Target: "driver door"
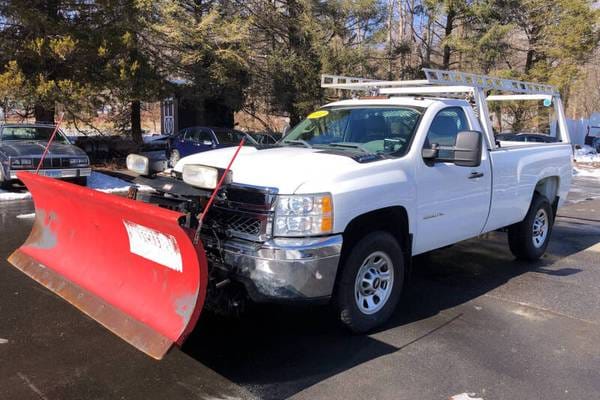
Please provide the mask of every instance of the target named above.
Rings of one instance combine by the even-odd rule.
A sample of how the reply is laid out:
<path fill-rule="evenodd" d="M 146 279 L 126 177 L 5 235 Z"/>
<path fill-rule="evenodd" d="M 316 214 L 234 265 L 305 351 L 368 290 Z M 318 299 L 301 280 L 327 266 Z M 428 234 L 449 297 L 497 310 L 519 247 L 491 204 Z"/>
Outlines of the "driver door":
<path fill-rule="evenodd" d="M 414 248 L 416 254 L 445 246 L 480 234 L 486 222 L 489 210 L 491 194 L 491 172 L 488 152 L 484 148 L 480 165 L 476 167 L 457 166 L 452 162 L 441 161 L 427 162 L 420 160 L 417 170 L 418 193 L 417 216 L 417 233 Z M 424 145 L 429 148 L 433 143 L 443 146 L 454 146 L 458 132 L 466 130 L 479 130 L 479 126 L 470 126 L 465 109 L 461 107 L 448 107 L 439 111 L 432 121 Z M 440 150 L 438 156 L 447 159 L 453 158 L 453 150 Z"/>

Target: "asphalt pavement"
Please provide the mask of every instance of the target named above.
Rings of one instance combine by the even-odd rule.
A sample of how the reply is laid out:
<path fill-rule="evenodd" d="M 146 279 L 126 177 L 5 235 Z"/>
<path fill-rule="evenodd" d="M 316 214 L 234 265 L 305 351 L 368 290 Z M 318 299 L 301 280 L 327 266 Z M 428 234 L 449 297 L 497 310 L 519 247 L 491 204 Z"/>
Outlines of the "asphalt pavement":
<path fill-rule="evenodd" d="M 391 321 L 379 331 L 369 335 L 350 335 L 336 324 L 327 307 L 254 306 L 240 318 L 228 318 L 205 314 L 183 349 L 174 348 L 161 362 L 152 359 L 134 349 L 3 260 L 25 240 L 32 223 L 33 204 L 29 201 L 4 202 L 0 206 L 0 399 L 285 399 L 593 399 L 600 398 L 600 203 L 599 180 L 577 178 L 567 206 L 560 210 L 547 254 L 532 265 L 514 260 L 508 249 L 505 233 L 494 233 L 416 258 L 413 276 Z"/>

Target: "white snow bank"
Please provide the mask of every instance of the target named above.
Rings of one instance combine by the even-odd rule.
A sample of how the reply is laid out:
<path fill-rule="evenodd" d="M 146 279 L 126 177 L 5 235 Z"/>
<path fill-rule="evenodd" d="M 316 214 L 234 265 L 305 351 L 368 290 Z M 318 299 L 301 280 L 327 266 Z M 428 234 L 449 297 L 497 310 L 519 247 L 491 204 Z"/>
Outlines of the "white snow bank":
<path fill-rule="evenodd" d="M 101 173 L 93 171 L 88 180 L 87 186 L 90 188 L 107 193 L 112 193 L 127 192 L 129 188 L 132 184 L 124 180 Z M 15 192 L 0 190 L 0 201 L 20 200 L 30 198 L 31 194 L 28 192 Z M 149 187 L 143 185 L 138 188 L 143 191 L 153 190 Z"/>
<path fill-rule="evenodd" d="M 584 155 L 575 155 L 574 159 L 579 163 L 600 163 L 600 154 L 588 154 Z"/>
<path fill-rule="evenodd" d="M 579 148 L 575 149 L 575 156 L 580 155 L 597 154 L 597 151 L 591 146 L 587 145 L 583 145 Z"/>
<path fill-rule="evenodd" d="M 13 192 L 2 190 L 0 190 L 0 201 L 20 200 L 30 198 L 31 194 L 28 192 Z"/>
<path fill-rule="evenodd" d="M 600 168 L 586 168 L 574 167 L 573 171 L 573 175 L 575 176 L 582 177 L 588 177 L 599 178 L 600 180 Z"/>
<path fill-rule="evenodd" d="M 579 163 L 593 163 L 597 162 L 600 163 L 600 156 L 594 148 L 588 145 L 584 145 L 579 148 L 575 150 L 574 159 Z"/>
<path fill-rule="evenodd" d="M 93 171 L 91 175 L 88 179 L 88 187 L 93 189 L 107 193 L 127 192 L 130 186 L 134 185 L 129 182 L 112 176 L 97 172 Z M 150 191 L 153 189 L 151 187 L 144 185 L 139 185 L 138 189 L 142 191 Z"/>
<path fill-rule="evenodd" d="M 131 183 L 115 177 L 101 173 L 93 171 L 91 175 L 88 178 L 88 182 L 87 187 L 107 193 L 112 193 L 116 192 L 127 191 L 131 185 Z"/>
<path fill-rule="evenodd" d="M 26 219 L 33 218 L 35 217 L 35 213 L 30 213 L 26 214 L 20 214 L 15 217 L 18 219 Z"/>

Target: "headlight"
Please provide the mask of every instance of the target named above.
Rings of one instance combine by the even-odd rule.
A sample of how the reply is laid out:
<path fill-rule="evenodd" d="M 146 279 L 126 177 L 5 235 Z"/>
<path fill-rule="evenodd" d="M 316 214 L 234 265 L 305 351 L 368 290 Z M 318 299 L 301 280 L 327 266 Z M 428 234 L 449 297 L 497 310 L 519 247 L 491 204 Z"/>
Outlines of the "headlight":
<path fill-rule="evenodd" d="M 213 189 L 217 186 L 219 176 L 218 169 L 211 167 L 199 165 L 184 165 L 182 171 L 182 178 L 184 182 L 192 186 L 207 189 Z"/>
<path fill-rule="evenodd" d="M 86 166 L 90 163 L 89 162 L 87 157 L 83 157 L 81 158 L 73 158 L 69 159 L 69 162 L 70 166 Z"/>
<path fill-rule="evenodd" d="M 273 235 L 286 237 L 295 236 L 305 236 L 329 234 L 333 229 L 333 204 L 331 194 L 315 194 L 313 195 L 284 195 L 278 196 L 275 212 L 274 230 Z"/>
<path fill-rule="evenodd" d="M 15 159 L 11 159 L 11 166 L 15 168 L 31 168 L 33 167 L 33 163 L 32 159 L 28 158 L 17 158 Z"/>
<path fill-rule="evenodd" d="M 126 159 L 127 169 L 131 171 L 135 172 L 141 175 L 149 175 L 149 161 L 148 157 L 143 156 L 135 154 L 129 154 Z"/>

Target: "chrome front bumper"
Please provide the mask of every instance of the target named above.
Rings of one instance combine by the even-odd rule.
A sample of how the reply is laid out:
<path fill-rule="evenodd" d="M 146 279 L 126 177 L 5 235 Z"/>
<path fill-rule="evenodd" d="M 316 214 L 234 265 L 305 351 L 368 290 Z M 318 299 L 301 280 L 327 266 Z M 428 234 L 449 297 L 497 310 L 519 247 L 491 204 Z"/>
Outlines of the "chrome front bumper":
<path fill-rule="evenodd" d="M 312 300 L 329 298 L 332 294 L 341 253 L 342 243 L 342 235 L 337 235 L 321 238 L 273 239 L 261 244 L 238 239 L 234 239 L 223 242 L 223 256 L 225 265 L 221 266 L 230 272 L 245 285 L 251 298 L 256 301 L 291 300 Z"/>
<path fill-rule="evenodd" d="M 91 175 L 91 168 L 87 167 L 88 168 L 71 168 L 59 169 L 61 168 L 53 169 L 40 169 L 39 174 L 47 176 L 57 178 L 66 178 L 85 177 Z M 10 170 L 10 179 L 18 179 L 17 172 L 28 172 L 35 173 L 35 170 Z"/>

